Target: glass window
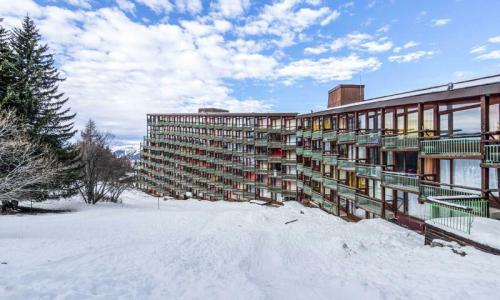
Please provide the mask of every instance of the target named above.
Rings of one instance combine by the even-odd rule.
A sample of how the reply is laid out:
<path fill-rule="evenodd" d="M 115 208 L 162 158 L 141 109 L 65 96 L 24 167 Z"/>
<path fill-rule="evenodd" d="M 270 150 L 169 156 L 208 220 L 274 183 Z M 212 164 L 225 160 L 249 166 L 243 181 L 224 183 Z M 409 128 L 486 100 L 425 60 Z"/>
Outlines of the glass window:
<path fill-rule="evenodd" d="M 500 131 L 500 104 L 494 104 L 489 106 L 489 131 Z"/>
<path fill-rule="evenodd" d="M 450 161 L 448 160 L 440 160 L 440 182 L 449 184 L 451 183 L 450 168 Z"/>
<path fill-rule="evenodd" d="M 480 165 L 481 161 L 479 160 L 455 159 L 453 162 L 453 184 L 457 185 L 461 185 L 463 186 L 481 188 L 481 169 Z"/>
<path fill-rule="evenodd" d="M 408 133 L 413 132 L 417 132 L 418 130 L 418 112 L 412 112 L 407 114 L 407 131 Z"/>
<path fill-rule="evenodd" d="M 434 109 L 432 108 L 430 109 L 428 109 L 424 110 L 423 114 L 423 128 L 424 130 L 428 130 L 430 131 L 426 131 L 425 134 L 427 136 L 432 136 L 435 134 L 431 131 L 435 130 L 434 125 Z"/>
<path fill-rule="evenodd" d="M 393 118 L 394 115 L 393 112 L 386 112 L 385 115 L 385 129 L 388 130 L 392 130 L 394 129 Z"/>

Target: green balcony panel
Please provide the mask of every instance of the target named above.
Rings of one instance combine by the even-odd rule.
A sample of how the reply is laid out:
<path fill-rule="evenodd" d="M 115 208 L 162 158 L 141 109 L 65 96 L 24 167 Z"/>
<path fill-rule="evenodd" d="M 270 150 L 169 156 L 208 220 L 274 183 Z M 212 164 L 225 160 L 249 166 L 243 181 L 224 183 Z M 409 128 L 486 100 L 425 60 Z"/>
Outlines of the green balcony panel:
<path fill-rule="evenodd" d="M 323 134 L 324 133 L 320 130 L 316 131 L 313 131 L 311 135 L 312 139 L 322 139 Z"/>
<path fill-rule="evenodd" d="M 418 138 L 417 134 L 405 134 L 407 135 L 401 134 L 403 135 L 399 135 L 384 137 L 382 139 L 382 147 L 385 149 L 399 149 L 418 148 Z"/>
<path fill-rule="evenodd" d="M 306 138 L 310 138 L 312 137 L 312 133 L 310 129 L 308 130 L 304 130 L 303 133 L 303 137 Z"/>
<path fill-rule="evenodd" d="M 304 185 L 303 190 L 303 192 L 307 195 L 311 196 L 313 191 L 311 187 L 307 186 Z"/>
<path fill-rule="evenodd" d="M 485 145 L 485 163 L 494 164 L 500 163 L 500 144 L 498 145 Z"/>
<path fill-rule="evenodd" d="M 268 141 L 267 140 L 257 139 L 255 141 L 255 146 L 266 146 L 268 145 Z"/>
<path fill-rule="evenodd" d="M 312 169 L 308 167 L 305 167 L 304 165 L 303 172 L 304 176 L 306 176 L 311 177 L 312 175 Z"/>
<path fill-rule="evenodd" d="M 312 198 L 311 196 L 312 201 L 318 204 L 322 205 L 323 203 L 323 196 L 319 193 L 315 191 L 312 192 Z"/>
<path fill-rule="evenodd" d="M 377 215 L 381 215 L 382 211 L 382 202 L 376 200 L 365 195 L 357 194 L 356 195 L 356 206 L 366 211 L 373 213 Z"/>
<path fill-rule="evenodd" d="M 419 182 L 417 174 L 410 174 L 393 172 L 389 172 L 385 171 L 386 172 L 382 172 L 382 183 L 389 188 L 403 190 L 418 193 L 419 191 Z"/>
<path fill-rule="evenodd" d="M 303 154 L 304 150 L 304 148 L 302 147 L 297 146 L 295 150 L 296 152 L 296 154 Z"/>
<path fill-rule="evenodd" d="M 304 149 L 303 151 L 303 155 L 309 157 L 313 156 L 312 155 L 312 149 Z"/>
<path fill-rule="evenodd" d="M 297 172 L 303 172 L 304 168 L 305 167 L 301 164 L 297 164 L 296 169 L 297 167 Z"/>
<path fill-rule="evenodd" d="M 323 163 L 326 164 L 333 165 L 337 165 L 338 159 L 337 161 L 337 156 L 331 155 L 324 155 L 322 159 L 323 159 Z"/>
<path fill-rule="evenodd" d="M 376 179 L 380 179 L 381 177 L 381 166 L 374 166 L 360 165 L 356 165 L 355 170 L 356 176 L 367 177 Z"/>
<path fill-rule="evenodd" d="M 327 188 L 334 190 L 336 190 L 338 185 L 337 186 L 337 181 L 334 179 L 326 177 L 323 177 L 323 185 Z"/>
<path fill-rule="evenodd" d="M 272 163 L 275 162 L 273 163 L 277 163 L 281 162 L 282 158 L 281 156 L 268 156 L 268 162 Z"/>
<path fill-rule="evenodd" d="M 356 191 L 354 187 L 351 187 L 344 185 L 339 184 L 337 190 L 339 196 L 352 200 L 355 200 L 355 193 Z"/>
<path fill-rule="evenodd" d="M 303 181 L 299 181 L 301 180 L 297 181 L 297 188 L 298 188 L 302 189 L 304 186 L 304 185 Z"/>
<path fill-rule="evenodd" d="M 451 189 L 450 187 L 444 186 L 437 186 L 421 184 L 419 188 L 420 192 L 420 198 L 425 200 L 427 197 L 432 196 L 459 196 L 463 195 L 474 196 L 478 196 L 480 192 L 476 191 L 459 189 Z"/>
<path fill-rule="evenodd" d="M 321 150 L 313 150 L 312 154 L 311 156 L 313 160 L 316 160 L 321 161 L 322 159 L 323 151 Z"/>
<path fill-rule="evenodd" d="M 359 145 L 380 145 L 381 140 L 381 136 L 379 132 L 373 132 L 375 133 L 360 134 L 356 136 L 356 144 Z"/>
<path fill-rule="evenodd" d="M 448 156 L 465 156 L 474 155 L 478 156 L 481 155 L 480 146 L 480 137 L 476 138 L 447 138 L 423 140 L 420 141 L 420 146 L 421 155 L 426 156 L 437 156 L 441 155 Z"/>
<path fill-rule="evenodd" d="M 269 141 L 267 144 L 268 148 L 281 148 L 282 146 L 282 142 L 280 141 Z"/>
<path fill-rule="evenodd" d="M 339 133 L 337 137 L 337 141 L 340 143 L 345 143 L 354 142 L 356 137 L 356 133 L 353 131 L 349 131 L 351 132 L 347 132 Z"/>
<path fill-rule="evenodd" d="M 296 132 L 296 136 L 299 137 L 303 136 L 303 131 L 301 130 L 297 130 Z"/>
<path fill-rule="evenodd" d="M 326 142 L 333 141 L 337 139 L 337 132 L 335 131 L 331 131 L 327 132 L 323 132 L 323 133 L 322 137 L 324 142 Z"/>
<path fill-rule="evenodd" d="M 353 160 L 340 159 L 342 160 L 338 160 L 337 163 L 338 168 L 347 171 L 355 171 L 355 161 Z"/>

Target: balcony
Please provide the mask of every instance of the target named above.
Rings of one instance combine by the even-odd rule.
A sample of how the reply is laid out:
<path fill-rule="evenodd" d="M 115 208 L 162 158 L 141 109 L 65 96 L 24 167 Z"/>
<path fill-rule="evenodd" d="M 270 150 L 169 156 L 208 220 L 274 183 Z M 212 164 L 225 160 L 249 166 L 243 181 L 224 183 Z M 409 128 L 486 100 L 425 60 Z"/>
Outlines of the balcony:
<path fill-rule="evenodd" d="M 333 155 L 324 155 L 322 159 L 323 159 L 323 163 L 326 164 L 333 165 L 337 165 L 337 156 Z"/>
<path fill-rule="evenodd" d="M 268 142 L 266 139 L 259 139 L 255 140 L 255 146 L 267 146 Z"/>
<path fill-rule="evenodd" d="M 313 149 L 312 155 L 312 159 L 315 160 L 321 161 L 322 159 L 322 155 L 323 151 L 321 149 L 317 150 L 318 149 L 314 150 Z"/>
<path fill-rule="evenodd" d="M 351 132 L 347 132 L 339 133 L 337 139 L 338 143 L 348 143 L 355 142 L 356 134 L 354 131 L 349 131 Z"/>
<path fill-rule="evenodd" d="M 485 152 L 485 157 L 484 162 L 487 164 L 499 164 L 500 162 L 500 145 L 486 145 L 484 146 Z"/>
<path fill-rule="evenodd" d="M 472 156 L 481 157 L 480 144 L 480 138 L 446 138 L 436 139 L 420 140 L 420 155 L 428 157 L 470 157 Z"/>
<path fill-rule="evenodd" d="M 400 173 L 383 171 L 382 174 L 382 182 L 385 186 L 389 188 L 407 191 L 415 193 L 419 193 L 419 183 L 418 176 L 415 174 Z"/>
<path fill-rule="evenodd" d="M 281 133 L 282 129 L 281 127 L 271 127 L 266 130 L 270 133 Z"/>
<path fill-rule="evenodd" d="M 313 191 L 312 194 L 312 201 L 316 202 L 318 204 L 322 204 L 323 202 L 323 196 L 319 193 L 315 191 Z"/>
<path fill-rule="evenodd" d="M 300 146 L 297 146 L 295 150 L 297 154 L 303 154 L 304 150 L 304 148 Z"/>
<path fill-rule="evenodd" d="M 268 156 L 268 162 L 273 163 L 280 163 L 282 159 L 282 157 L 280 156 Z"/>
<path fill-rule="evenodd" d="M 297 130 L 296 132 L 296 136 L 299 137 L 303 136 L 303 131 L 301 130 Z"/>
<path fill-rule="evenodd" d="M 303 152 L 303 156 L 311 157 L 312 155 L 312 149 L 304 149 Z"/>
<path fill-rule="evenodd" d="M 307 186 L 304 185 L 303 190 L 304 194 L 311 196 L 313 191 L 311 187 Z"/>
<path fill-rule="evenodd" d="M 338 189 L 337 188 L 337 181 L 334 179 L 326 177 L 323 177 L 323 183 L 324 187 L 334 190 Z"/>
<path fill-rule="evenodd" d="M 338 160 L 337 165 L 338 168 L 342 170 L 349 171 L 355 171 L 355 162 L 356 161 L 352 160 L 340 159 L 342 160 Z"/>
<path fill-rule="evenodd" d="M 356 176 L 365 177 L 376 179 L 380 179 L 381 175 L 381 166 L 377 166 L 373 165 L 374 166 L 362 165 L 357 165 L 356 164 L 355 169 Z"/>
<path fill-rule="evenodd" d="M 381 215 L 382 209 L 382 202 L 378 201 L 377 200 L 365 195 L 360 194 L 356 194 L 355 199 L 356 197 L 356 206 L 366 211 L 379 215 Z"/>
<path fill-rule="evenodd" d="M 355 196 L 356 190 L 354 187 L 345 186 L 347 185 L 338 184 L 338 188 L 337 189 L 338 195 L 347 199 L 354 200 L 355 200 Z"/>
<path fill-rule="evenodd" d="M 328 132 L 324 132 L 323 135 L 323 141 L 326 142 L 333 141 L 337 139 L 337 135 L 336 131 L 330 131 Z"/>
<path fill-rule="evenodd" d="M 283 150 L 294 150 L 296 147 L 296 145 L 294 144 L 283 144 L 282 147 Z"/>
<path fill-rule="evenodd" d="M 380 145 L 381 136 L 379 132 L 373 132 L 375 133 L 361 134 L 356 136 L 356 145 L 362 146 L 373 145 Z"/>
<path fill-rule="evenodd" d="M 303 137 L 306 138 L 311 138 L 312 136 L 312 131 L 311 133 L 310 129 L 308 130 L 304 130 L 303 133 Z"/>
<path fill-rule="evenodd" d="M 309 167 L 305 167 L 304 165 L 303 170 L 303 175 L 306 176 L 311 177 L 312 175 L 312 169 Z"/>
<path fill-rule="evenodd" d="M 385 150 L 389 150 L 410 149 L 418 149 L 418 136 L 415 134 L 405 134 L 407 135 L 401 134 L 403 135 L 387 136 L 382 138 L 382 148 Z"/>
<path fill-rule="evenodd" d="M 323 134 L 321 130 L 317 130 L 319 131 L 313 131 L 311 135 L 312 139 L 322 139 L 322 134 Z"/>
<path fill-rule="evenodd" d="M 304 186 L 304 185 L 303 181 L 297 181 L 297 188 L 298 188 L 302 189 Z"/>
<path fill-rule="evenodd" d="M 312 170 L 312 179 L 318 182 L 322 182 L 323 180 L 322 174 L 321 172 L 316 170 Z"/>
<path fill-rule="evenodd" d="M 437 186 L 425 184 L 420 184 L 420 198 L 425 201 L 428 197 L 439 196 L 437 197 L 448 196 L 479 196 L 479 192 L 468 190 L 453 188 L 449 186 L 441 185 Z"/>
<path fill-rule="evenodd" d="M 281 141 L 269 141 L 267 144 L 268 148 L 281 148 L 282 146 L 282 145 Z"/>

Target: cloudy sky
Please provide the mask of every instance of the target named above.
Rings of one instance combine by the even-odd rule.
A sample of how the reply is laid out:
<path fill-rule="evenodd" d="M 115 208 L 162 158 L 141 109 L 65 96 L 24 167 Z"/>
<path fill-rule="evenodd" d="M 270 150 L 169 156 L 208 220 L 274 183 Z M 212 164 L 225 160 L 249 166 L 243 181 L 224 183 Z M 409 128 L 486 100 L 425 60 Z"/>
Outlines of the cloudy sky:
<path fill-rule="evenodd" d="M 338 1 L 330 0 L 212 0 L 0 0 L 0 13 L 5 27 L 18 26 L 27 13 L 35 19 L 44 38 L 55 54 L 59 68 L 67 79 L 61 87 L 70 97 L 70 105 L 78 114 L 77 126 L 81 126 L 88 118 L 93 118 L 100 127 L 114 133 L 118 142 L 128 143 L 140 140 L 145 131 L 145 114 L 163 112 L 192 112 L 201 106 L 215 106 L 235 111 L 284 111 L 305 112 L 322 109 L 326 103 L 327 90 L 340 83 L 365 83 L 367 98 L 395 92 L 500 72 L 500 1 L 472 0 L 413 1 L 399 0 Z"/>

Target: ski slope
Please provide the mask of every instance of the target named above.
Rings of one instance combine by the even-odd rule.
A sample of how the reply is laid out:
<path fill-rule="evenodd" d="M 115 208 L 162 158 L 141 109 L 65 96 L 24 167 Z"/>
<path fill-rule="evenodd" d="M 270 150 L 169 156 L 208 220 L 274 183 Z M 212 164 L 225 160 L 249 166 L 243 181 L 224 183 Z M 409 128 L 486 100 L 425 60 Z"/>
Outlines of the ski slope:
<path fill-rule="evenodd" d="M 161 201 L 159 210 L 156 199 L 138 192 L 128 192 L 123 196 L 124 204 L 100 204 L 94 207 L 87 207 L 76 199 L 42 204 L 77 209 L 74 213 L 27 216 L 0 216 L 0 263 L 0 292 L 0 299 L 497 299 L 500 292 L 500 257 L 483 253 L 471 248 L 461 248 L 468 253 L 464 258 L 446 248 L 424 246 L 422 236 L 381 220 L 367 220 L 355 224 L 346 222 L 316 209 L 306 208 L 294 202 L 287 202 L 284 207 L 274 208 L 247 203 L 212 202 L 191 200 L 185 201 Z M 285 226 L 285 221 L 298 220 Z"/>

